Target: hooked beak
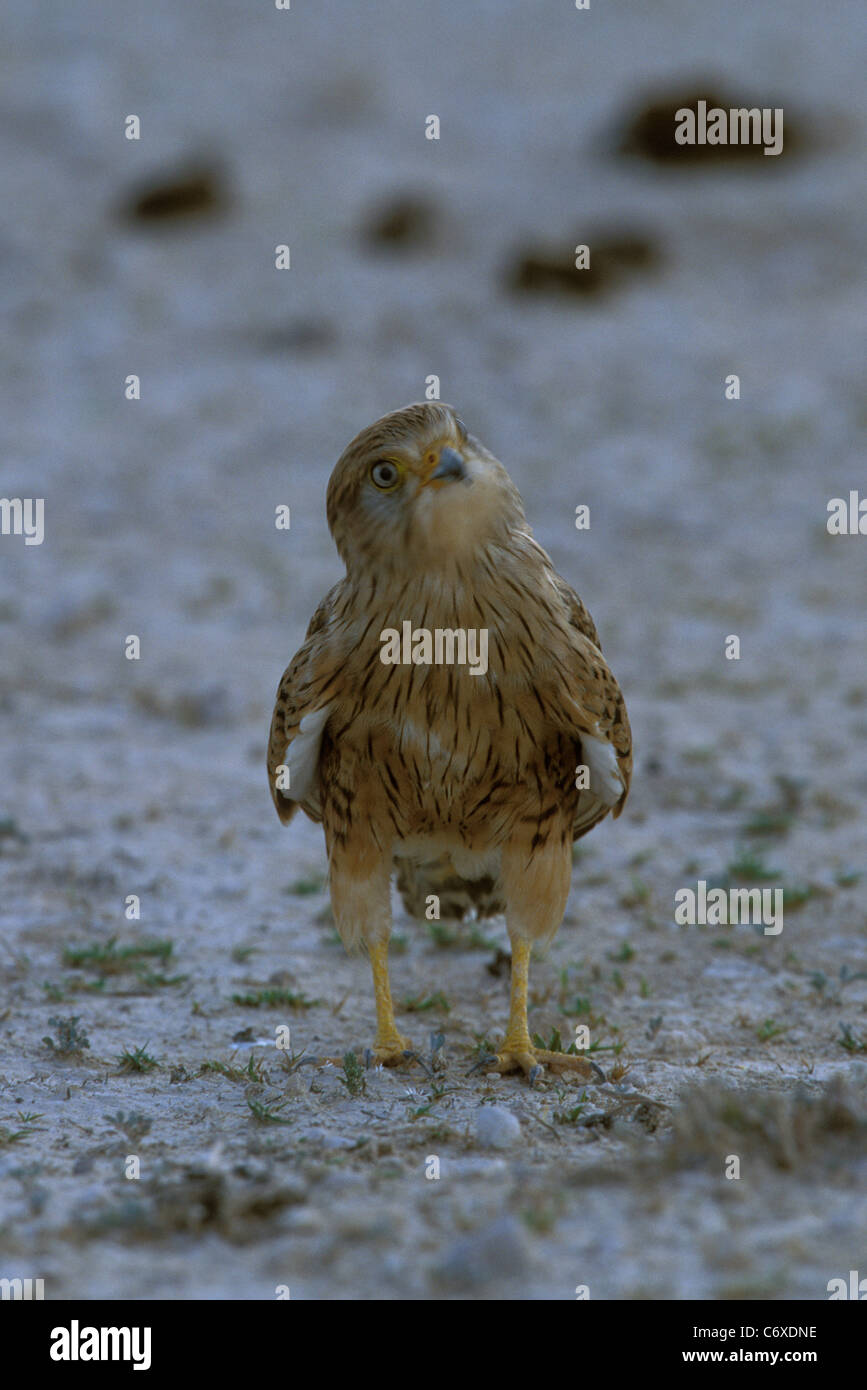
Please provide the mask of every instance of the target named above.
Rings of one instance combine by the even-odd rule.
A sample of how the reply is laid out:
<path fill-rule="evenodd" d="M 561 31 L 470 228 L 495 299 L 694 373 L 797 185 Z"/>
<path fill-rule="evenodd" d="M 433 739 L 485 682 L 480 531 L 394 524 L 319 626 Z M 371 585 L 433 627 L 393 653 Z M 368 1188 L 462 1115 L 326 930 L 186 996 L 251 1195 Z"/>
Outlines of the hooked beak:
<path fill-rule="evenodd" d="M 468 475 L 464 459 L 458 452 L 450 447 L 446 446 L 441 450 L 437 466 L 427 479 L 427 484 L 466 480 Z"/>

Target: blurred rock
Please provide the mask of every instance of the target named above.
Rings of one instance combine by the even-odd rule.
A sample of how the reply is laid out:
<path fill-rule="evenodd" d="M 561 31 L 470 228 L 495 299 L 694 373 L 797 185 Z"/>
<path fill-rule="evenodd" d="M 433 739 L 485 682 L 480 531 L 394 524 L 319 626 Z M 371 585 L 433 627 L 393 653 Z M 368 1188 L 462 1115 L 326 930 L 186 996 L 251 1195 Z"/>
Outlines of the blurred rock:
<path fill-rule="evenodd" d="M 320 1235 L 325 1227 L 325 1223 L 322 1216 L 315 1208 L 308 1206 L 287 1209 L 283 1214 L 280 1223 L 281 1230 L 293 1236 L 310 1237 Z"/>
<path fill-rule="evenodd" d="M 590 296 L 606 292 L 620 285 L 630 271 L 651 269 L 660 263 L 661 255 L 651 238 L 638 233 L 626 233 L 614 231 L 587 235 L 586 244 L 589 249 L 589 262 L 583 270 L 576 267 L 574 246 L 578 243 L 576 239 L 556 248 L 530 246 L 516 254 L 515 260 L 506 274 L 507 288 L 520 293 L 558 294 Z"/>
<path fill-rule="evenodd" d="M 658 1032 L 654 1039 L 654 1049 L 656 1053 L 681 1058 L 698 1052 L 707 1046 L 707 1040 L 701 1033 L 694 1029 L 683 1030 L 679 1029 L 663 1029 Z"/>
<path fill-rule="evenodd" d="M 502 1107 L 484 1105 L 479 1108 L 476 1115 L 475 1130 L 477 1143 L 483 1148 L 504 1149 L 508 1148 L 521 1138 L 521 1126 L 516 1117 L 508 1110 Z"/>
<path fill-rule="evenodd" d="M 511 969 L 511 954 L 505 951 L 501 948 L 497 947 L 493 958 L 487 963 L 486 968 L 487 972 L 495 977 L 508 977 Z"/>
<path fill-rule="evenodd" d="M 529 1258 L 525 1233 L 514 1217 L 505 1216 L 486 1227 L 456 1242 L 450 1247 L 436 1272 L 436 1277 L 443 1283 L 457 1289 L 473 1289 L 490 1282 L 517 1277 L 527 1271 Z"/>
<path fill-rule="evenodd" d="M 383 201 L 379 207 L 373 211 L 363 229 L 363 236 L 367 246 L 381 250 L 407 251 L 426 247 L 434 241 L 439 219 L 438 209 L 430 200 L 410 194 L 402 194 Z"/>
<path fill-rule="evenodd" d="M 335 326 L 331 321 L 313 318 L 295 320 L 285 325 L 268 328 L 258 338 L 265 350 L 275 352 L 291 352 L 310 353 L 327 351 L 338 344 L 338 334 Z"/>
<path fill-rule="evenodd" d="M 765 157 L 762 143 L 678 144 L 675 138 L 677 111 L 690 107 L 695 113 L 699 101 L 705 101 L 708 111 L 716 107 L 729 111 L 734 108 L 775 107 L 783 104 L 767 96 L 761 102 L 746 100 L 695 82 L 684 88 L 661 91 L 642 102 L 626 117 L 618 146 L 618 153 L 644 158 L 658 163 L 703 164 L 742 162 L 773 164 L 804 143 L 799 125 L 791 120 L 788 110 L 784 105 L 784 143 L 779 155 L 772 158 Z"/>
<path fill-rule="evenodd" d="M 133 698 L 137 706 L 148 714 L 176 723 L 187 728 L 226 727 L 231 721 L 231 708 L 228 693 L 224 687 L 209 686 L 198 689 L 183 690 L 173 693 L 163 692 L 151 687 L 144 687 L 134 692 Z"/>
<path fill-rule="evenodd" d="M 331 75 L 318 74 L 316 89 L 306 105 L 306 113 L 312 122 L 340 128 L 350 122 L 374 117 L 380 104 L 380 84 L 374 75 L 374 70 L 369 65 L 366 71 L 353 70 Z"/>
<path fill-rule="evenodd" d="M 306 1142 L 313 1146 L 332 1151 L 345 1150 L 354 1148 L 356 1142 L 353 1138 L 327 1130 L 321 1126 L 312 1126 L 298 1132 L 299 1137 L 303 1137 Z M 336 1069 L 332 1069 L 334 1082 L 339 1085 Z M 327 1076 L 324 1068 L 321 1076 Z"/>
<path fill-rule="evenodd" d="M 721 1161 L 721 1156 L 733 1154 L 777 1168 L 792 1170 L 820 1162 L 840 1162 L 842 1156 L 856 1152 L 863 1155 L 867 1123 L 862 1095 L 837 1075 L 818 1094 L 803 1087 L 793 1093 L 779 1093 L 756 1087 L 739 1089 L 712 1084 L 690 1089 L 682 1095 L 680 1108 L 674 1113 L 674 1129 L 669 1142 L 668 1161 L 677 1166 L 701 1160 Z"/>
<path fill-rule="evenodd" d="M 386 1239 L 390 1241 L 397 1239 L 406 1222 L 406 1213 L 394 1204 L 379 1203 L 374 1205 L 362 1200 L 332 1203 L 329 1212 L 329 1225 L 334 1236 L 341 1241 Z"/>
<path fill-rule="evenodd" d="M 176 173 L 164 181 L 142 185 L 127 201 L 123 209 L 126 219 L 136 222 L 152 223 L 215 215 L 225 210 L 228 199 L 220 177 L 214 169 L 193 169 Z"/>
<path fill-rule="evenodd" d="M 103 593 L 97 593 L 84 597 L 71 597 L 61 596 L 51 606 L 48 622 L 53 636 L 61 640 L 76 637 L 105 621 L 114 614 L 116 607 L 112 597 Z"/>

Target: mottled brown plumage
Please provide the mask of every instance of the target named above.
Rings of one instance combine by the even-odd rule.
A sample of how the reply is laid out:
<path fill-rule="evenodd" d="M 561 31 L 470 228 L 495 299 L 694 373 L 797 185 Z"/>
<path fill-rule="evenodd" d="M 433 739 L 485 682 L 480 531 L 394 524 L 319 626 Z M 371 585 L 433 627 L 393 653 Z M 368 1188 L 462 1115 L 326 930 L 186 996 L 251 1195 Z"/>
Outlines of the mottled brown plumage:
<path fill-rule="evenodd" d="M 407 1047 L 393 1023 L 385 957 L 391 927 L 389 881 L 395 865 L 407 910 L 422 916 L 429 895 L 439 895 L 441 915 L 505 910 L 513 949 L 512 1011 L 498 1067 L 531 1071 L 540 1059 L 552 1065 L 587 1067 L 578 1059 L 534 1052 L 526 1028 L 526 966 L 532 941 L 549 942 L 561 922 L 571 878 L 571 842 L 625 803 L 631 775 L 631 736 L 622 694 L 604 659 L 591 617 L 530 533 L 519 494 L 502 466 L 464 427 L 450 407 L 437 403 L 411 406 L 385 417 L 356 437 L 338 461 L 328 486 L 328 521 L 347 573 L 320 604 L 301 648 L 280 681 L 268 750 L 269 781 L 278 813 L 287 822 L 299 806 L 325 829 L 335 921 L 347 946 L 362 944 L 372 953 L 379 1022 L 374 1056 L 385 1062 L 398 1061 Z M 383 665 L 381 634 L 409 621 L 414 629 L 487 630 L 488 663 L 485 675 L 456 664 Z M 589 768 L 589 789 L 575 787 L 578 766 Z"/>

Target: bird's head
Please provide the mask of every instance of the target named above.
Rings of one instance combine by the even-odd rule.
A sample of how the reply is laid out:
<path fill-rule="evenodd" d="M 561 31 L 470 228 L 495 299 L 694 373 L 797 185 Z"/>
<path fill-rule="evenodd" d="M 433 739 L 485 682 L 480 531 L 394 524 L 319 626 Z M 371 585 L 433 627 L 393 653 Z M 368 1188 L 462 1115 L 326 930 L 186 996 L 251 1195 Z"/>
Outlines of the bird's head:
<path fill-rule="evenodd" d="M 355 437 L 337 462 L 329 483 L 327 501 L 328 524 L 349 573 L 358 565 L 386 564 L 399 572 L 469 559 L 482 545 L 505 541 L 514 530 L 527 528 L 521 498 L 503 466 L 467 430 L 451 406 L 436 402 L 411 405 L 383 417 Z"/>

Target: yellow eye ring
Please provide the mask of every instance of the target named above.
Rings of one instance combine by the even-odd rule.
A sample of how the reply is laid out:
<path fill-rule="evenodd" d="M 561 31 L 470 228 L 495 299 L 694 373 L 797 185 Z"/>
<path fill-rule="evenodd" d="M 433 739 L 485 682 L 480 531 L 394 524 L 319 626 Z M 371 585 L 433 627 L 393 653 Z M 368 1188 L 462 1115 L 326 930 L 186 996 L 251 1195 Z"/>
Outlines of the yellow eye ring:
<path fill-rule="evenodd" d="M 379 460 L 371 466 L 370 476 L 375 486 L 381 490 L 390 490 L 396 487 L 401 480 L 400 470 L 396 464 L 388 460 Z"/>

